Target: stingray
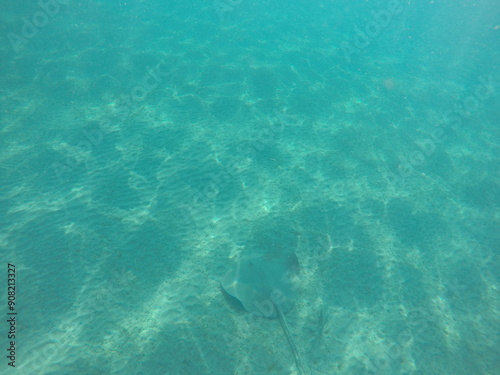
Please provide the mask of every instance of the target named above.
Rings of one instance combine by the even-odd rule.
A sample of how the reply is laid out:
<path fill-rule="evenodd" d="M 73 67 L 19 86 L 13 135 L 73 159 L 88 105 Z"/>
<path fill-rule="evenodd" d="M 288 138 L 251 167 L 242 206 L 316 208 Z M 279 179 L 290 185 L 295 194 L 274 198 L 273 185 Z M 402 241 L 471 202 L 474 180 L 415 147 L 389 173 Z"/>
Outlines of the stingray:
<path fill-rule="evenodd" d="M 255 254 L 241 257 L 232 268 L 227 271 L 221 282 L 221 286 L 226 293 L 240 301 L 244 308 L 249 312 L 261 317 L 274 319 L 278 318 L 291 347 L 299 375 L 304 373 L 301 361 L 298 352 L 290 334 L 284 314 L 292 309 L 296 299 L 296 276 L 298 272 L 298 261 L 295 253 L 267 253 L 261 255 Z"/>

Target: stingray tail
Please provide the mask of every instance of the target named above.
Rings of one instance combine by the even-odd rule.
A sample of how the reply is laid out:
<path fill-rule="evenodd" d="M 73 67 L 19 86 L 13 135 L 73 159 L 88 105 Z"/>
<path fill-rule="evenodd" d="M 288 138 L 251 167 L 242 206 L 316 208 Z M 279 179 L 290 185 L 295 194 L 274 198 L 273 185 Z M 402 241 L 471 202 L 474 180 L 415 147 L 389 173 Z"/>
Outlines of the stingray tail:
<path fill-rule="evenodd" d="M 291 347 L 298 372 L 299 375 L 303 375 L 305 374 L 303 366 L 298 352 L 294 342 L 292 339 L 290 332 L 283 313 L 281 309 L 278 305 L 275 304 L 275 308 L 279 316 L 279 320 L 286 335 L 288 341 Z"/>

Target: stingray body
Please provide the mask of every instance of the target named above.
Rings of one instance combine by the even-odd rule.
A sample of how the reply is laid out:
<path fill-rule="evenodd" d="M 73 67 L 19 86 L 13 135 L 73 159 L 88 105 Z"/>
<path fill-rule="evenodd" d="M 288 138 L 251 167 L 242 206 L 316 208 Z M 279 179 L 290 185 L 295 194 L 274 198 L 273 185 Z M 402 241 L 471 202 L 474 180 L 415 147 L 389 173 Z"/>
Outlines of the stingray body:
<path fill-rule="evenodd" d="M 296 298 L 296 287 L 295 282 L 298 271 L 298 260 L 294 253 L 268 253 L 242 256 L 233 267 L 229 269 L 223 278 L 221 285 L 226 293 L 239 300 L 246 310 L 256 315 L 267 318 L 278 318 L 292 349 L 299 374 L 303 374 L 303 369 L 299 355 L 291 336 L 285 319 L 284 314 L 292 309 Z"/>

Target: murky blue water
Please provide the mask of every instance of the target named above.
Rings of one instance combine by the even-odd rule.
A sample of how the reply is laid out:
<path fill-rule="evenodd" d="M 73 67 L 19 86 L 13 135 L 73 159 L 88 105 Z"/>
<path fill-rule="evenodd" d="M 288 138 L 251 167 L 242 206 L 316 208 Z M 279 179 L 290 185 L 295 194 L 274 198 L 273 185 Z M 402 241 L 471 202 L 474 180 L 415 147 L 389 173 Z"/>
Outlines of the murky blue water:
<path fill-rule="evenodd" d="M 295 251 L 301 267 L 299 297 L 286 319 L 306 374 L 494 374 L 499 367 L 499 139 L 499 10 L 494 1 L 292 1 L 207 0 L 202 2 L 42 0 L 0 4 L 0 124 L 0 239 L 3 286 L 7 281 L 7 262 L 17 268 L 17 349 L 15 365 L 19 374 L 121 374 L 224 375 L 299 374 L 291 348 L 278 321 L 252 316 L 222 293 L 219 282 L 228 268 L 249 251 Z M 11 370 L 4 356 L 0 368 Z"/>

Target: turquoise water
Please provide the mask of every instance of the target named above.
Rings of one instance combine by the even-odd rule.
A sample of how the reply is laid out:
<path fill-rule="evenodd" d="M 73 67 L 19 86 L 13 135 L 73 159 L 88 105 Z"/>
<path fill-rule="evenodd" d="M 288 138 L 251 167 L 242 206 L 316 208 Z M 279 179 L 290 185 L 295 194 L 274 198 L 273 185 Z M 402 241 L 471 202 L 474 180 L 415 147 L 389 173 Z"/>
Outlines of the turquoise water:
<path fill-rule="evenodd" d="M 284 375 L 299 374 L 290 345 L 278 320 L 253 316 L 223 293 L 220 283 L 227 269 L 248 252 L 295 252 L 300 266 L 297 300 L 285 317 L 303 366 L 302 374 L 496 374 L 500 366 L 499 279 L 499 74 L 500 28 L 496 1 L 285 1 L 209 0 L 200 2 L 51 0 L 10 2 L 0 5 L 0 249 L 2 286 L 7 284 L 7 262 L 17 268 L 17 337 L 16 370 L 3 355 L 0 372 L 44 375 L 75 374 Z M 2 350 L 9 348 L 2 332 Z"/>

